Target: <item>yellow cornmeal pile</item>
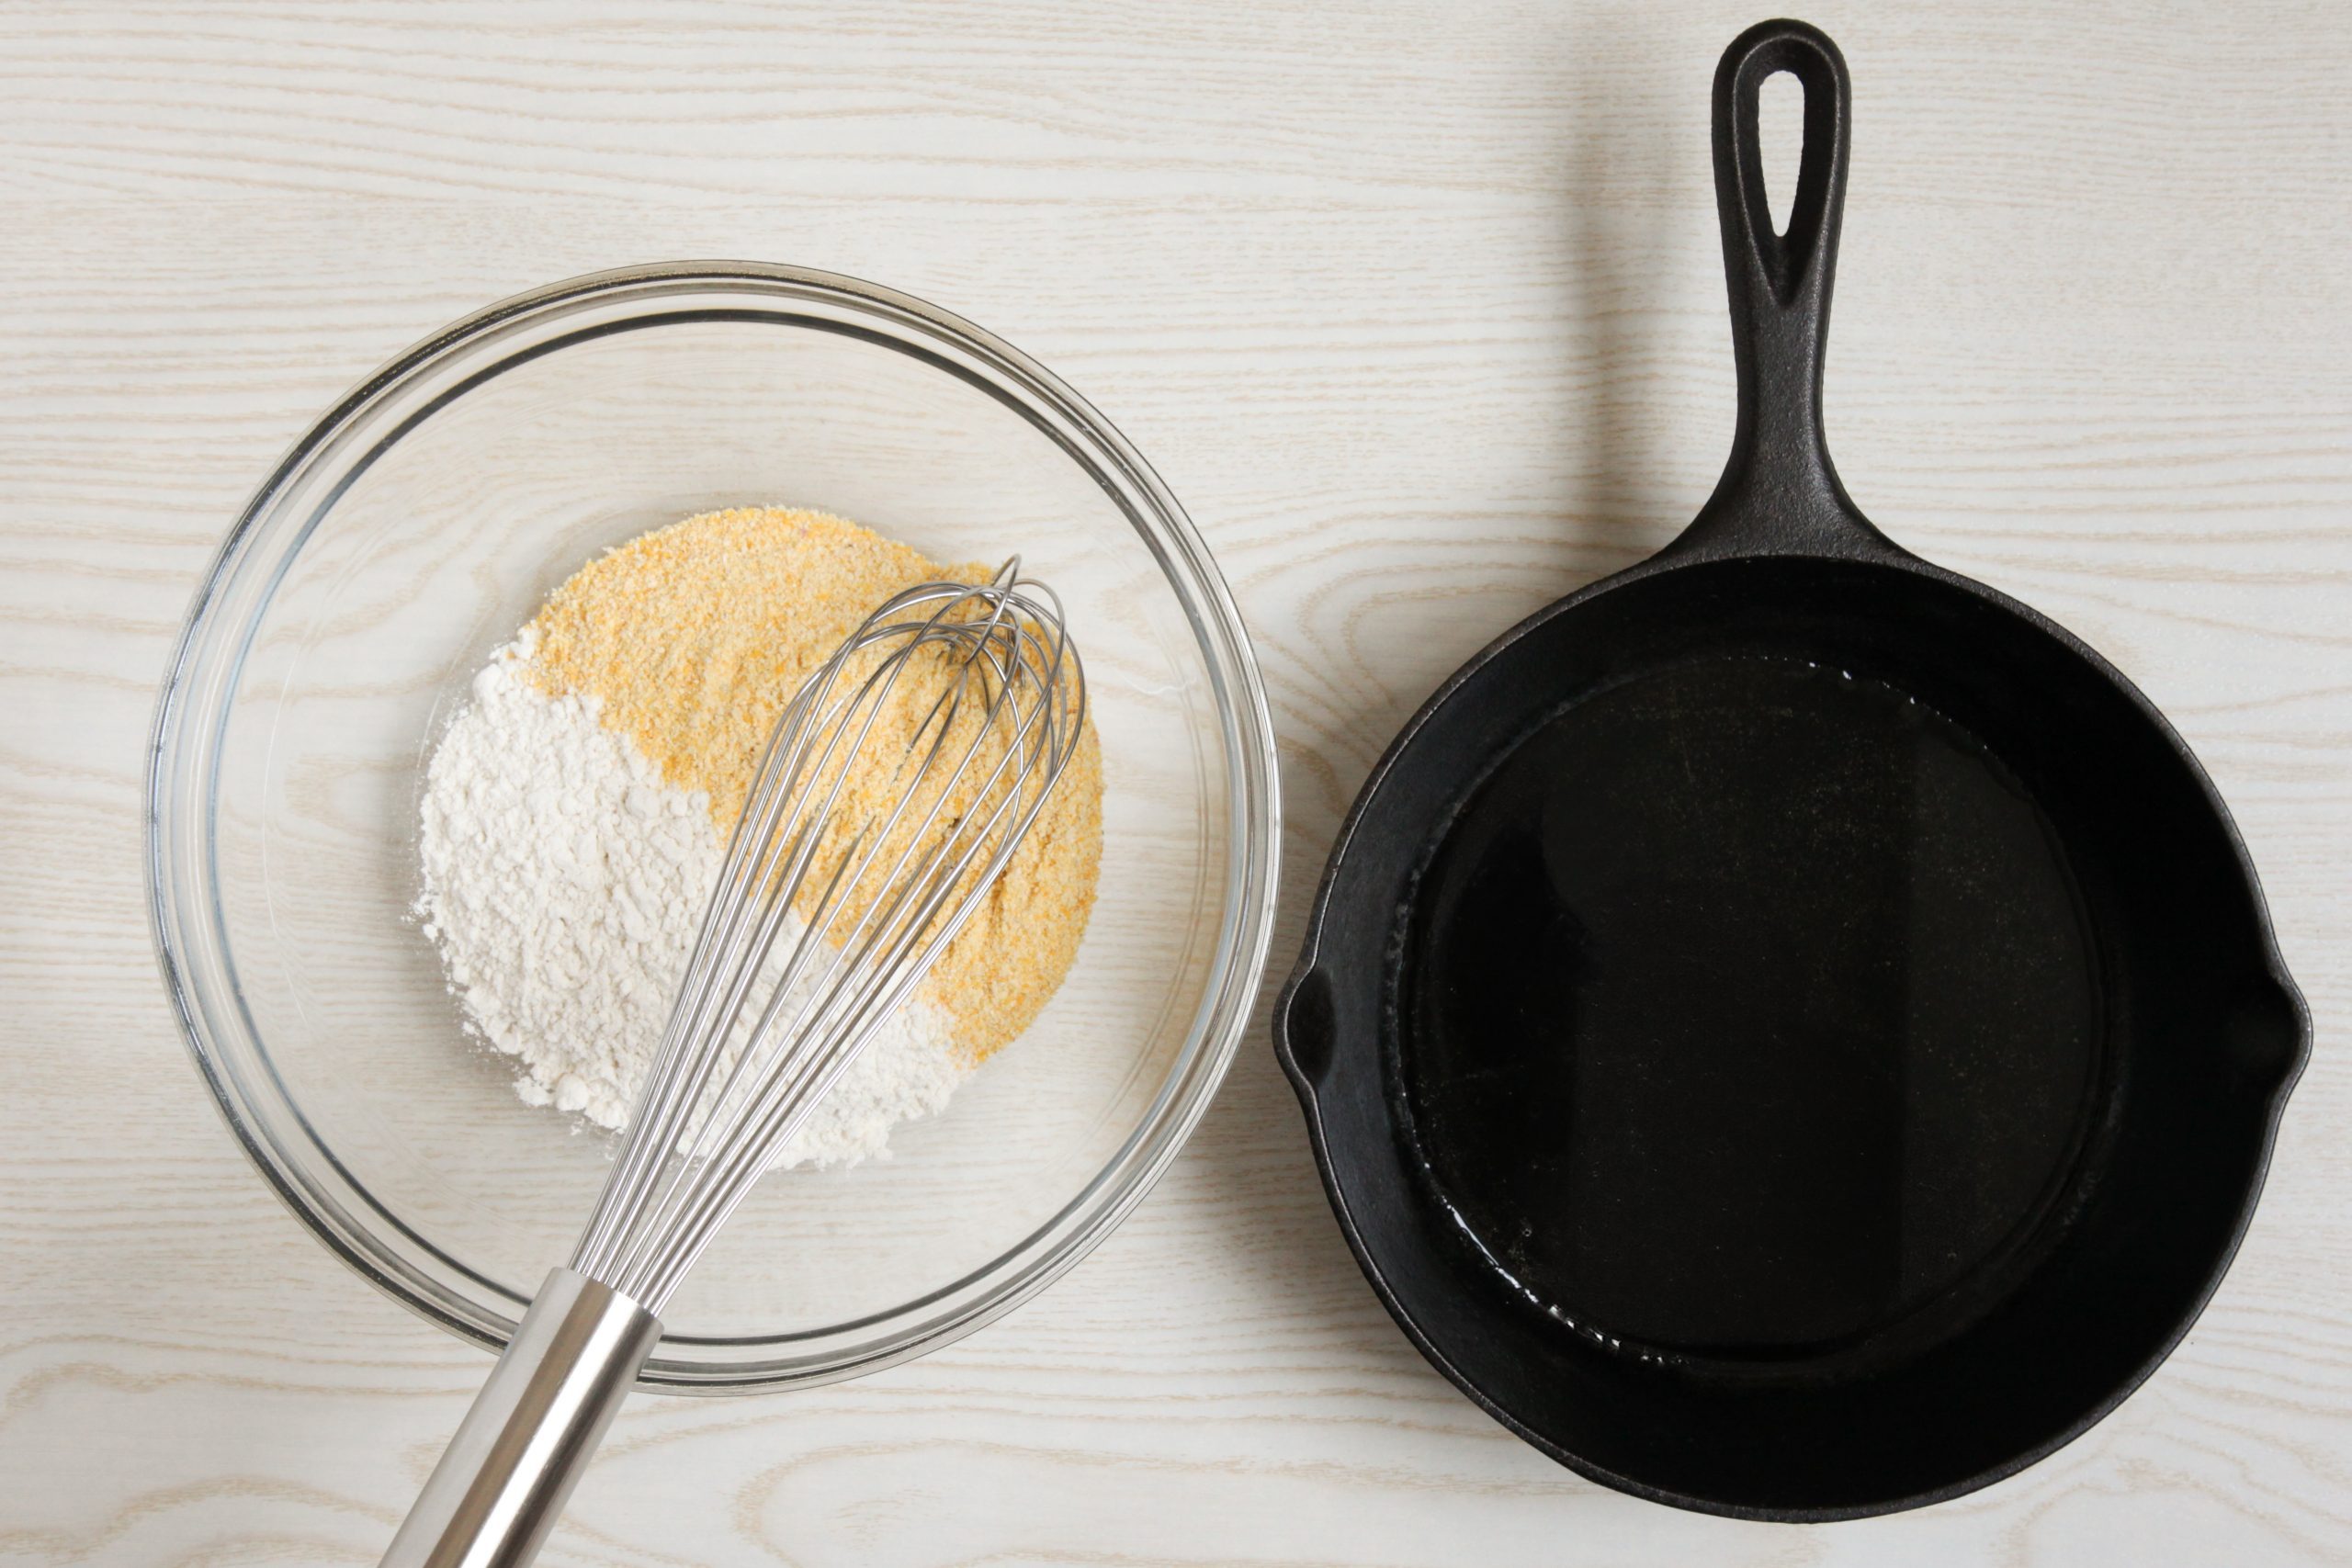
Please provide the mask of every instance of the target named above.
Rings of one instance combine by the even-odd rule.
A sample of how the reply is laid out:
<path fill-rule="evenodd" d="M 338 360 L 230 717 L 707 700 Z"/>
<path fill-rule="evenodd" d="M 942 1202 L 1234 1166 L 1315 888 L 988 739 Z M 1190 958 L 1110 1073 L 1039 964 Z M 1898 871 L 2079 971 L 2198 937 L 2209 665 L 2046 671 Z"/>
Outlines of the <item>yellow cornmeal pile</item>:
<path fill-rule="evenodd" d="M 701 514 L 636 538 L 583 567 L 558 589 L 531 625 L 538 634 L 532 677 L 552 695 L 573 694 L 601 698 L 604 726 L 629 738 L 673 786 L 707 792 L 721 836 L 732 829 L 777 716 L 801 683 L 883 600 L 902 588 L 934 581 L 987 581 L 992 568 L 937 566 L 914 550 L 830 513 L 798 509 L 737 509 Z M 1091 908 L 1100 861 L 1102 779 L 1099 743 L 1090 717 L 1068 769 L 995 887 L 942 955 L 923 990 L 955 1020 L 958 1041 L 982 1060 L 1023 1032 L 1053 995 L 1073 961 Z M 884 770 L 869 773 L 876 795 L 897 788 Z M 902 701 L 895 708 L 918 715 L 926 705 Z M 861 803 L 851 801 L 845 814 L 862 818 Z"/>

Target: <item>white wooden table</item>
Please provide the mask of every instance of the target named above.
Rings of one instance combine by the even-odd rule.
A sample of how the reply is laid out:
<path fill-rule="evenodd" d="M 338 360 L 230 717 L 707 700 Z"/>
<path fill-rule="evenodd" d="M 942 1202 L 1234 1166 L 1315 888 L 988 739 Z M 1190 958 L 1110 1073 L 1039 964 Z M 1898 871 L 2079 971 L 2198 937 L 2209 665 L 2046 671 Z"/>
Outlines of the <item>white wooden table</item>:
<path fill-rule="evenodd" d="M 526 286 L 618 263 L 703 255 L 795 261 L 895 283 L 1006 334 L 1072 378 L 1153 458 L 1216 549 L 1255 630 L 1280 728 L 1289 816 L 1282 966 L 1338 818 L 1388 734 L 1447 670 L 1523 612 L 1663 542 L 1712 485 L 1733 407 L 1705 133 L 1713 61 L 1758 5 L 814 6 L 98 9 L 18 2 L 0 10 L 0 1561 L 14 1563 L 370 1563 L 488 1363 L 358 1285 L 266 1193 L 202 1095 L 161 998 L 141 911 L 140 773 L 154 682 L 216 536 L 281 448 L 349 382 L 437 324 Z M 2045 1464 L 1965 1500 L 1893 1519 L 1816 1529 L 1735 1524 L 1650 1506 L 1589 1485 L 1505 1435 L 1425 1366 L 1377 1308 L 1338 1238 L 1261 1028 L 1187 1155 L 1125 1229 L 1043 1299 L 940 1355 L 853 1385 L 763 1401 L 634 1401 L 545 1561 L 551 1564 L 2339 1563 L 2352 1560 L 2352 1084 L 2339 1048 L 2352 998 L 2352 13 L 2323 5 L 1832 4 L 1811 7 L 1853 63 L 1857 126 L 1829 395 L 1833 438 L 1855 497 L 1904 542 L 2041 606 L 2114 658 L 2177 720 L 2236 809 L 2320 1032 L 2245 1251 L 2186 1347 L 2115 1416 Z"/>

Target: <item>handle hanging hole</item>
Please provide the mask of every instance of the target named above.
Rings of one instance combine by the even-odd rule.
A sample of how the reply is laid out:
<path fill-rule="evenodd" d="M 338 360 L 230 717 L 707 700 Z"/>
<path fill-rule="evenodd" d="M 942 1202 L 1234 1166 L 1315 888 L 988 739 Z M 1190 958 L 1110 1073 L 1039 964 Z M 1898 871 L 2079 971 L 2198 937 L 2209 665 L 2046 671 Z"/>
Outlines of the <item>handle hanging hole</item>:
<path fill-rule="evenodd" d="M 1782 70 L 1774 72 L 1758 85 L 1758 150 L 1764 172 L 1764 188 L 1775 236 L 1786 238 L 1797 191 L 1804 141 L 1805 88 L 1793 73 Z"/>

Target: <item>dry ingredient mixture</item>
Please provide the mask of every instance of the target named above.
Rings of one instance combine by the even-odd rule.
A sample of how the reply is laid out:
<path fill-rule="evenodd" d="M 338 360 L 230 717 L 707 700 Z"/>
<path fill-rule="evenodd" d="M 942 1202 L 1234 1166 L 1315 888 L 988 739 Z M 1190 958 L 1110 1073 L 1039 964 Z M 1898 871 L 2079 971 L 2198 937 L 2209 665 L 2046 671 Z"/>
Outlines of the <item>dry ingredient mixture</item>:
<path fill-rule="evenodd" d="M 797 685 L 883 598 L 917 581 L 984 579 L 984 567 L 944 568 L 844 519 L 802 510 L 744 509 L 703 514 L 634 539 L 580 569 L 480 673 L 429 762 L 421 818 L 424 886 L 417 909 L 475 1033 L 519 1061 L 521 1098 L 622 1127 L 655 1047 L 764 740 Z M 1072 964 L 1091 910 L 1100 858 L 1102 783 L 1098 743 L 1090 724 L 1062 781 L 1001 879 L 910 1003 L 885 1024 L 784 1152 L 780 1164 L 840 1165 L 884 1154 L 893 1126 L 942 1110 L 958 1081 L 1035 1020 Z"/>

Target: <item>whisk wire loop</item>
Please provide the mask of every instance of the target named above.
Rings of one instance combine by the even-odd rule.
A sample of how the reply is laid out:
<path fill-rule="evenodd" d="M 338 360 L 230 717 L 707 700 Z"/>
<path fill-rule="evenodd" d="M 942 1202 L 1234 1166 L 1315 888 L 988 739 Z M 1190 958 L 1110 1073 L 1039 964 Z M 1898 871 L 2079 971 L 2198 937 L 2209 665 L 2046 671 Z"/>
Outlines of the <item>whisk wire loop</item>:
<path fill-rule="evenodd" d="M 650 1169 L 673 1145 L 698 1097 L 678 1093 L 679 1084 L 705 1082 L 727 1035 L 713 1021 L 735 1016 L 760 971 L 740 961 L 748 942 L 763 955 L 781 919 L 776 902 L 756 897 L 764 876 L 756 862 L 778 846 L 777 832 L 809 761 L 808 751 L 821 736 L 838 747 L 841 728 L 807 722 L 808 711 L 826 705 L 845 665 L 881 621 L 909 599 L 904 593 L 890 601 L 819 668 L 793 698 L 768 739 L 744 812 L 731 836 L 718 883 L 645 1089 L 635 1127 L 608 1185 L 608 1192 L 636 1191 L 649 1179 Z M 628 1210 L 617 1204 L 601 1203 L 580 1246 L 576 1267 L 592 1260 L 608 1275 L 626 1261 L 606 1252 Z M 790 867 L 803 864 L 816 837 L 806 832 L 785 841 Z M 721 976 L 731 977 L 728 988 L 719 989 Z"/>
<path fill-rule="evenodd" d="M 1053 591 L 1021 575 L 1015 557 L 985 585 L 919 584 L 888 600 L 813 673 L 786 708 L 765 747 L 625 1145 L 570 1266 L 660 1314 L 695 1260 L 878 1027 L 909 999 L 1010 863 L 1074 752 L 1086 714 L 1084 674 Z"/>

